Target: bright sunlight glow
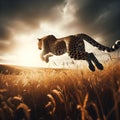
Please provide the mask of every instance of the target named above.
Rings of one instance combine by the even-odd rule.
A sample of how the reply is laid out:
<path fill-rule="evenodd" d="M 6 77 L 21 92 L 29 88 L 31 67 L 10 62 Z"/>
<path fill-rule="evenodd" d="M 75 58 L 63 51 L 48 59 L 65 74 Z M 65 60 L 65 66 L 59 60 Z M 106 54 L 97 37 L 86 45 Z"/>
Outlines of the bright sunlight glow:
<path fill-rule="evenodd" d="M 38 40 L 37 42 L 37 38 L 34 38 L 34 35 L 28 35 L 30 36 L 26 35 L 21 35 L 20 37 L 20 34 L 18 38 L 18 36 L 16 36 L 18 39 L 18 43 L 19 45 L 14 52 L 15 56 L 14 64 L 26 66 L 41 66 L 41 64 L 42 64 L 39 56 L 40 52 L 38 49 L 37 44 Z"/>

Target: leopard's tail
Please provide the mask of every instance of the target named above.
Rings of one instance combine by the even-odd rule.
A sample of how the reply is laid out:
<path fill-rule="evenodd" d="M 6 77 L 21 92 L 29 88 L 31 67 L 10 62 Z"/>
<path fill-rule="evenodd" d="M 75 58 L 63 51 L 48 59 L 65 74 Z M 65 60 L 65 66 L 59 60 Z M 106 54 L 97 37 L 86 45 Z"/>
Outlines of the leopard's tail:
<path fill-rule="evenodd" d="M 110 52 L 114 51 L 120 48 L 120 40 L 117 40 L 114 45 L 110 46 L 112 47 L 107 47 L 103 45 L 102 45 L 89 36 L 83 33 L 75 35 L 80 38 L 79 39 L 85 40 L 86 41 L 96 47 L 100 50 Z"/>

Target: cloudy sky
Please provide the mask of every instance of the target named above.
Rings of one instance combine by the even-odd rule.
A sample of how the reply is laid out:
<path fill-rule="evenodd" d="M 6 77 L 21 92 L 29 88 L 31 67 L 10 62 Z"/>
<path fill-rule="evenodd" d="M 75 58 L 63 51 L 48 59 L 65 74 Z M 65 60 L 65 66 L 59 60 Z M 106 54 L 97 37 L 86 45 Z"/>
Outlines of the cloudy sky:
<path fill-rule="evenodd" d="M 17 61 L 22 62 L 28 63 L 28 61 L 30 61 L 30 65 L 34 60 L 36 63 L 40 61 L 35 61 L 35 58 L 36 60 L 39 55 L 39 51 L 37 48 L 37 38 L 40 37 L 50 34 L 53 34 L 57 36 L 55 37 L 60 37 L 72 34 L 80 33 L 84 33 L 88 34 L 94 38 L 98 41 L 99 41 L 106 45 L 112 45 L 116 40 L 120 39 L 120 29 L 119 25 L 120 17 L 120 0 L 65 0 L 0 0 L 0 63 L 7 62 L 16 62 L 17 64 Z"/>

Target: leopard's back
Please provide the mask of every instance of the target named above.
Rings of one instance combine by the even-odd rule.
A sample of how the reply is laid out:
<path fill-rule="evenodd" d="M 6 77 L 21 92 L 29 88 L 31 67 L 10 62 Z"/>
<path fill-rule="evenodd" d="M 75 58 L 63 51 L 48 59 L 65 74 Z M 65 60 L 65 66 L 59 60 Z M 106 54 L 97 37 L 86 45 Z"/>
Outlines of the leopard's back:
<path fill-rule="evenodd" d="M 51 52 L 55 55 L 58 55 L 59 56 L 67 52 L 67 49 L 66 44 L 64 40 L 58 40 L 52 44 L 50 51 Z"/>

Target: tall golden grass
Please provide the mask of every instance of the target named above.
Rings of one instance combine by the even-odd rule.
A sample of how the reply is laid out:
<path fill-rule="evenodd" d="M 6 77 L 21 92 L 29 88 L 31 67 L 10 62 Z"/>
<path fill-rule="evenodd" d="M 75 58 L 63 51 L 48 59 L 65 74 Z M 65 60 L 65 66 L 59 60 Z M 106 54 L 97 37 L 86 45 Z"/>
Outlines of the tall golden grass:
<path fill-rule="evenodd" d="M 21 70 L 19 73 L 15 74 L 14 73 L 10 74 L 0 74 L 0 120 L 23 120 L 21 119 L 30 120 L 120 120 L 120 62 L 114 63 L 114 62 L 108 65 L 105 65 L 105 69 L 102 71 L 91 72 L 87 70 L 81 69 L 83 70 L 77 69 L 35 69 L 27 71 L 26 72 Z"/>

